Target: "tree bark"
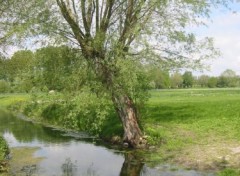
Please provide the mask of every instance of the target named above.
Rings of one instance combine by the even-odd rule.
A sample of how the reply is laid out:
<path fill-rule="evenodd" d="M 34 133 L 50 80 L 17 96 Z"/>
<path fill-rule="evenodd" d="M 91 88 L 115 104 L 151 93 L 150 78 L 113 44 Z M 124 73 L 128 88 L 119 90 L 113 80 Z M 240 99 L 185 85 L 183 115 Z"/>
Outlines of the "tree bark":
<path fill-rule="evenodd" d="M 112 96 L 112 100 L 115 108 L 121 120 L 124 132 L 123 138 L 123 142 L 128 144 L 129 147 L 138 148 L 143 147 L 145 143 L 144 142 L 142 133 L 140 128 L 138 124 L 137 112 L 133 101 L 132 100 L 129 96 L 123 94 L 117 95 L 113 93 Z"/>
<path fill-rule="evenodd" d="M 105 65 L 99 64 L 95 62 L 94 64 L 96 73 L 99 77 L 101 79 L 102 83 L 107 89 L 111 94 L 112 101 L 115 109 L 122 123 L 124 133 L 123 138 L 123 143 L 127 144 L 128 147 L 135 148 L 142 148 L 146 146 L 146 141 L 147 140 L 143 139 L 143 135 L 139 126 L 138 121 L 138 115 L 137 110 L 135 106 L 135 104 L 131 97 L 124 91 L 124 89 L 119 82 L 114 82 L 113 80 L 117 77 L 119 76 L 118 69 L 112 65 L 105 64 Z M 103 60 L 107 58 L 103 58 L 99 60 Z M 97 60 L 99 59 L 95 59 L 95 61 Z"/>

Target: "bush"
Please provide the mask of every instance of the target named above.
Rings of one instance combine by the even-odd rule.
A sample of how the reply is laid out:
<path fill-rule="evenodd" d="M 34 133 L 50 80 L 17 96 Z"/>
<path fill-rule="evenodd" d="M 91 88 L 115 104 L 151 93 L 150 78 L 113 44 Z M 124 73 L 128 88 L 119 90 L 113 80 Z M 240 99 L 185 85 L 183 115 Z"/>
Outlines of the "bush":
<path fill-rule="evenodd" d="M 0 161 L 4 160 L 9 153 L 9 149 L 7 144 L 3 137 L 1 135 L 0 137 Z"/>
<path fill-rule="evenodd" d="M 63 117 L 62 121 L 64 122 L 64 126 L 68 128 L 77 128 L 77 129 L 90 132 L 94 134 L 99 134 L 102 130 L 103 125 L 107 117 L 109 117 L 111 113 L 113 110 L 111 104 L 108 100 L 107 97 L 101 96 L 103 97 L 98 97 L 97 95 L 92 93 L 88 91 L 85 91 L 80 93 L 72 99 L 71 98 L 71 102 L 66 102 L 65 105 L 64 109 L 68 110 L 68 111 L 67 115 Z"/>
<path fill-rule="evenodd" d="M 9 83 L 8 82 L 4 80 L 0 80 L 0 93 L 5 93 L 9 91 L 10 89 Z"/>
<path fill-rule="evenodd" d="M 114 110 L 109 97 L 105 94 L 98 95 L 94 93 L 88 88 L 84 88 L 81 92 L 76 92 L 71 95 L 67 93 L 63 94 L 62 93 L 46 94 L 33 94 L 31 101 L 29 101 L 16 107 L 15 106 L 15 110 L 20 109 L 26 116 L 34 118 L 43 122 L 46 122 L 55 125 L 64 127 L 64 128 L 90 132 L 92 134 L 99 135 L 103 128 L 104 123 L 108 117 L 113 115 Z"/>

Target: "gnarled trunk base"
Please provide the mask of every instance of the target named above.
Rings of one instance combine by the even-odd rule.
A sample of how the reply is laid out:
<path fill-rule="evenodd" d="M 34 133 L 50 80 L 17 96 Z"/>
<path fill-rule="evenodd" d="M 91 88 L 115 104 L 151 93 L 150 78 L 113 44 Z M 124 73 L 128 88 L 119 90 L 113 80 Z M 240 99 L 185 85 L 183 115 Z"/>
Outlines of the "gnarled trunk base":
<path fill-rule="evenodd" d="M 143 135 L 140 128 L 139 128 L 136 109 L 132 100 L 126 95 L 115 96 L 113 95 L 112 97 L 115 108 L 122 122 L 123 127 L 124 131 L 123 142 L 128 144 L 129 147 L 138 148 L 140 148 L 145 147 L 146 143 L 147 142 L 143 139 Z"/>

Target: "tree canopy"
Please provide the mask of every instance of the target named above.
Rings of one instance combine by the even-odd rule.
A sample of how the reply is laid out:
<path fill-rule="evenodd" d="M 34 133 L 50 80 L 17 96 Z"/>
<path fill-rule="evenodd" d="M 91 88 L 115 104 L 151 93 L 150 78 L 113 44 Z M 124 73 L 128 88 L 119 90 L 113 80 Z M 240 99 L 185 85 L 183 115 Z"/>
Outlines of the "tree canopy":
<path fill-rule="evenodd" d="M 111 51 L 116 50 L 136 56 L 141 53 L 141 59 L 153 58 L 162 63 L 166 62 L 178 67 L 185 66 L 199 66 L 202 59 L 210 57 L 216 54 L 210 38 L 206 38 L 198 41 L 193 34 L 186 32 L 185 28 L 190 25 L 198 25 L 202 23 L 201 18 L 208 16 L 212 7 L 217 5 L 227 3 L 223 0 L 219 1 L 208 0 L 204 1 L 186 0 L 169 1 L 165 0 L 160 1 L 156 0 L 151 1 L 139 0 L 122 0 L 118 1 L 114 0 L 92 0 L 88 1 L 72 0 L 49 0 L 45 1 L 41 0 L 36 1 L 32 0 L 25 2 L 21 0 L 2 1 L 2 13 L 1 17 L 2 29 L 1 35 L 5 42 L 26 44 L 26 39 L 30 40 L 29 37 L 32 36 L 31 41 L 44 43 L 65 42 L 73 44 L 81 47 L 83 53 L 91 52 L 91 50 L 95 50 L 94 52 L 99 55 L 106 53 L 111 58 Z M 105 53 L 100 53 L 101 49 Z"/>

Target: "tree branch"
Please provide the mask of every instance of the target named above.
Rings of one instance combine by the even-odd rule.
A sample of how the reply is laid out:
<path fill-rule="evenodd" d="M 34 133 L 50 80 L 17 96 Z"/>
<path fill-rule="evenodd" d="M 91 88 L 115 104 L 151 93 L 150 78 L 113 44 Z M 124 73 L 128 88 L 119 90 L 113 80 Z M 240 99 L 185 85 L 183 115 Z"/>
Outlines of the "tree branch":
<path fill-rule="evenodd" d="M 77 40 L 81 46 L 81 47 L 85 48 L 84 38 L 84 34 L 78 25 L 78 23 L 74 20 L 70 14 L 72 13 L 67 10 L 71 10 L 66 7 L 65 1 L 64 3 L 63 0 L 56 0 L 59 7 L 63 16 L 70 26 Z"/>

